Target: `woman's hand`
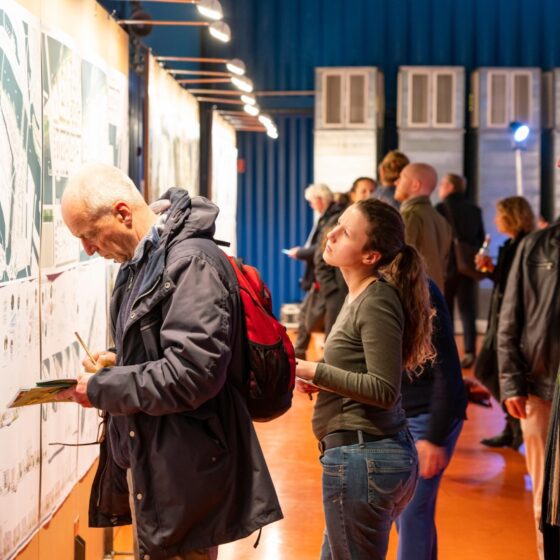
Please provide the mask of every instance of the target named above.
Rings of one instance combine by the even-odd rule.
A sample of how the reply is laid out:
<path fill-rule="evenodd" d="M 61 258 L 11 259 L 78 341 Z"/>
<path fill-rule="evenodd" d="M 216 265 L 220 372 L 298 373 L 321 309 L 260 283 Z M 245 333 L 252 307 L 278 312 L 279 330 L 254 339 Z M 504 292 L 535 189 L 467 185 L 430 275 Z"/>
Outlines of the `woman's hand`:
<path fill-rule="evenodd" d="M 476 254 L 474 260 L 476 269 L 483 272 L 492 273 L 495 267 L 490 256 L 488 255 L 480 255 Z"/>
<path fill-rule="evenodd" d="M 296 362 L 296 376 L 305 381 L 312 382 L 314 378 L 317 367 L 317 363 L 298 359 Z"/>

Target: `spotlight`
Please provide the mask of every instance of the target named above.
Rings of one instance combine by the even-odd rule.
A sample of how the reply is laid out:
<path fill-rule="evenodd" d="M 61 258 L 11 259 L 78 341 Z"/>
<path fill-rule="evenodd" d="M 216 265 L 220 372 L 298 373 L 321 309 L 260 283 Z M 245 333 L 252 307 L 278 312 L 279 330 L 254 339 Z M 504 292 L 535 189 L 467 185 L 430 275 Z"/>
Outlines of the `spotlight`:
<path fill-rule="evenodd" d="M 237 88 L 245 93 L 252 93 L 254 88 L 253 84 L 251 80 L 244 76 L 232 76 L 231 81 Z"/>
<path fill-rule="evenodd" d="M 253 105 L 245 104 L 243 108 L 245 112 L 252 116 L 256 116 L 259 114 L 260 110 L 258 106 L 257 105 Z"/>
<path fill-rule="evenodd" d="M 239 59 L 231 59 L 226 62 L 226 67 L 228 71 L 232 73 L 240 76 L 244 75 L 246 71 L 246 67 L 243 61 Z"/>
<path fill-rule="evenodd" d="M 256 105 L 256 100 L 254 96 L 250 95 L 244 95 L 246 94 L 242 95 L 241 94 L 240 98 L 243 103 L 247 105 Z"/>
<path fill-rule="evenodd" d="M 212 36 L 216 39 L 222 42 L 226 43 L 231 40 L 231 31 L 229 25 L 222 21 L 214 21 L 209 27 L 209 31 Z"/>
<path fill-rule="evenodd" d="M 274 126 L 274 124 L 272 118 L 267 114 L 261 114 L 258 118 L 259 121 L 266 127 Z"/>
<path fill-rule="evenodd" d="M 274 139 L 278 139 L 279 136 L 278 133 L 277 129 L 274 125 L 272 126 L 267 127 L 267 134 L 270 138 Z"/>
<path fill-rule="evenodd" d="M 530 134 L 530 129 L 528 125 L 520 122 L 515 121 L 510 123 L 509 127 L 512 134 L 512 139 L 515 144 L 514 147 L 518 147 L 525 142 L 528 138 Z"/>
<path fill-rule="evenodd" d="M 529 126 L 525 123 L 515 121 L 510 123 L 511 141 L 512 147 L 515 153 L 516 188 L 516 192 L 518 196 L 523 196 L 523 177 L 522 152 L 526 147 L 526 142 L 528 139 L 531 132 Z"/>
<path fill-rule="evenodd" d="M 200 14 L 210 19 L 215 20 L 220 20 L 223 18 L 223 14 L 222 7 L 219 0 L 200 0 L 197 4 L 197 8 Z"/>

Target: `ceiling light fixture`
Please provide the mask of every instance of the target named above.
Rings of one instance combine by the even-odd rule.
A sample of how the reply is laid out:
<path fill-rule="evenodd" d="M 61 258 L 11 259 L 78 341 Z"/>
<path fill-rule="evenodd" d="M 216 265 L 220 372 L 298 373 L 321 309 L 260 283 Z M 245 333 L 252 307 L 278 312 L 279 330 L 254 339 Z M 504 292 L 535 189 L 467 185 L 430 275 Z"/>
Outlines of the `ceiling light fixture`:
<path fill-rule="evenodd" d="M 211 36 L 222 42 L 229 42 L 231 38 L 231 31 L 228 25 L 222 21 L 217 21 L 210 23 L 206 22 L 186 21 L 160 20 L 142 19 L 125 19 L 116 21 L 119 25 L 134 26 L 187 26 L 208 27 Z"/>
<path fill-rule="evenodd" d="M 212 58 L 196 57 L 168 56 L 157 56 L 156 59 L 161 62 L 182 62 L 205 63 L 225 64 L 229 72 L 238 75 L 244 75 L 246 71 L 246 67 L 243 61 L 239 59 Z"/>
<path fill-rule="evenodd" d="M 256 105 L 256 100 L 254 96 L 250 95 L 243 94 L 240 98 L 243 103 L 243 104 L 250 105 Z"/>
<path fill-rule="evenodd" d="M 210 19 L 217 20 L 221 20 L 223 17 L 223 12 L 222 7 L 219 0 L 199 0 L 197 3 L 197 9 L 200 14 Z"/>
<path fill-rule="evenodd" d="M 252 93 L 254 88 L 251 80 L 244 76 L 232 76 L 231 81 L 238 89 L 246 93 Z"/>

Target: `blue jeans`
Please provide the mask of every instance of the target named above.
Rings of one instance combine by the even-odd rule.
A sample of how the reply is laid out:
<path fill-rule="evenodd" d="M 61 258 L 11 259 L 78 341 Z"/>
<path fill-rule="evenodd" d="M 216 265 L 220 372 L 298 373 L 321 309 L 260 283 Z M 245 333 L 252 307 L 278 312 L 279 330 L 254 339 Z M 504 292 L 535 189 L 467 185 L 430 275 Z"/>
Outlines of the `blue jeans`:
<path fill-rule="evenodd" d="M 430 479 L 420 478 L 413 498 L 397 520 L 396 524 L 399 536 L 397 560 L 437 560 L 437 535 L 435 523 L 435 512 L 437 495 L 444 469 L 439 474 Z M 424 439 L 428 429 L 431 415 L 426 413 L 408 419 L 409 428 L 415 440 Z M 463 420 L 455 419 L 449 429 L 443 444 L 449 458 L 451 458 L 463 425 Z"/>
<path fill-rule="evenodd" d="M 321 560 L 383 560 L 386 556 L 391 525 L 414 494 L 418 473 L 418 460 L 415 446 L 410 432 L 406 429 L 393 436 L 378 441 L 327 449 L 321 459 L 323 470 L 323 503 L 326 525 L 326 531 L 321 553 Z"/>

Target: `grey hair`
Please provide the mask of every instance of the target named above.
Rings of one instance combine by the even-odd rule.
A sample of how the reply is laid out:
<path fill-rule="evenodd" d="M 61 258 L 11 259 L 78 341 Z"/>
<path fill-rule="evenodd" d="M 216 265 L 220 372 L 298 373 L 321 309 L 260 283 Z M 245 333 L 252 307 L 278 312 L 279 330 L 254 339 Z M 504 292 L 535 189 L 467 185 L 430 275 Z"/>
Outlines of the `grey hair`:
<path fill-rule="evenodd" d="M 334 197 L 334 196 L 330 188 L 324 184 L 318 183 L 309 185 L 305 190 L 304 196 L 307 201 L 314 197 L 321 198 L 327 202 L 332 202 Z"/>
<path fill-rule="evenodd" d="M 90 216 L 100 216 L 109 212 L 115 202 L 120 201 L 127 202 L 133 207 L 145 204 L 144 198 L 129 177 L 121 170 L 116 167 L 100 163 L 92 163 L 84 166 L 71 176 L 64 192 L 64 197 L 73 196 L 81 201 Z"/>

